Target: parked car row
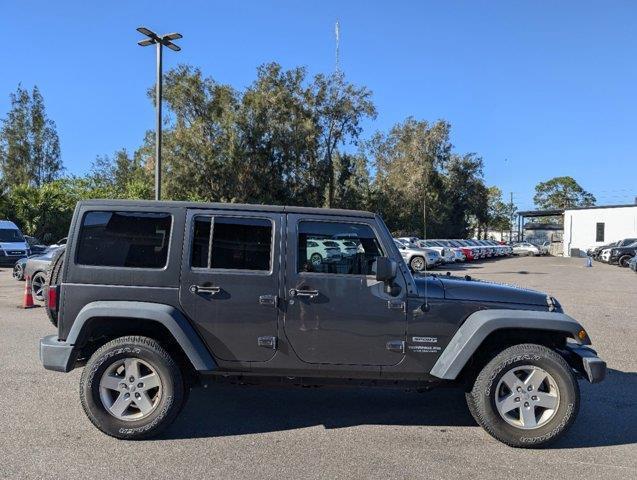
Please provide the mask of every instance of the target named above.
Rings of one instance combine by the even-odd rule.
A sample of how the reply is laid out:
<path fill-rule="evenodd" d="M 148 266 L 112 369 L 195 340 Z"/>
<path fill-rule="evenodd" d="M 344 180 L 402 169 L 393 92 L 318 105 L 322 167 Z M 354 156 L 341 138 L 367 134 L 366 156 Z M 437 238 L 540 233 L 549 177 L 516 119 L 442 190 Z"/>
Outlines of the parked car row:
<path fill-rule="evenodd" d="M 42 248 L 34 249 L 37 253 L 31 248 L 28 256 L 23 256 L 18 259 L 13 266 L 12 277 L 18 281 L 25 281 L 28 276 L 31 280 L 31 286 L 32 294 L 35 300 L 40 302 L 44 301 L 44 289 L 47 279 L 48 270 L 54 255 L 58 250 L 66 245 L 66 238 L 60 239 L 54 244 L 48 246 L 42 245 L 33 237 L 23 236 L 29 245 L 35 245 Z M 32 244 L 30 239 L 35 240 Z"/>
<path fill-rule="evenodd" d="M 629 267 L 635 271 L 637 268 L 632 266 L 636 263 L 633 261 L 637 255 L 637 238 L 627 238 L 612 243 L 591 249 L 587 251 L 588 256 L 592 257 L 594 260 L 623 267 Z"/>
<path fill-rule="evenodd" d="M 422 271 L 426 268 L 434 268 L 442 264 L 471 261 L 489 258 L 508 256 L 512 254 L 513 250 L 510 246 L 499 244 L 495 241 L 485 240 L 439 239 L 430 239 L 424 240 L 417 237 L 399 237 L 394 240 L 404 260 L 411 269 L 417 272 Z"/>

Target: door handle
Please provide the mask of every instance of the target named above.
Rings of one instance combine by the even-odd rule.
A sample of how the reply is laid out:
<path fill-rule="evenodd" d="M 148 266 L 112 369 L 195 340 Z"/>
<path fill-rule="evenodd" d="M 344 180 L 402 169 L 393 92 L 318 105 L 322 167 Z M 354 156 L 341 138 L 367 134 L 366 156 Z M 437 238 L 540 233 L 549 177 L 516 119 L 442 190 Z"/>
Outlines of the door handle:
<path fill-rule="evenodd" d="M 207 286 L 191 285 L 189 288 L 190 292 L 194 294 L 207 294 L 214 295 L 220 292 L 221 291 L 221 287 L 213 286 Z"/>
<path fill-rule="evenodd" d="M 303 297 L 312 299 L 320 295 L 318 290 L 298 289 L 290 289 L 289 293 L 290 297 Z"/>

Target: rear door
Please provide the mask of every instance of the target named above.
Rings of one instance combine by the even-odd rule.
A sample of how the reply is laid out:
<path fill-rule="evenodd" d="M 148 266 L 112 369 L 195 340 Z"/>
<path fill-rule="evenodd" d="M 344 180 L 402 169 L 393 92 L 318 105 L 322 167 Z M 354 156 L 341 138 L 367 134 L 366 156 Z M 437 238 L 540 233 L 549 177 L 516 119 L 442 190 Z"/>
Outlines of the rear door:
<path fill-rule="evenodd" d="M 282 218 L 281 214 L 263 212 L 235 212 L 212 210 L 190 210 L 187 215 L 180 289 L 180 302 L 187 315 L 191 318 L 210 349 L 217 358 L 228 361 L 259 362 L 269 360 L 275 353 L 273 340 L 277 334 L 277 303 L 279 284 L 280 233 Z"/>

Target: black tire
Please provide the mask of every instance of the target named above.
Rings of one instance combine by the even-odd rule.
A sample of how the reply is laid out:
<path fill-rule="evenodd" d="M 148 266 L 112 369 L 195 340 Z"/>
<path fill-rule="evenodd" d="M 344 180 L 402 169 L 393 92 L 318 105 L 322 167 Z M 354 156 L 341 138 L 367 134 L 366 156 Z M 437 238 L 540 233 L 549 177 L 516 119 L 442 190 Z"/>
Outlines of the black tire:
<path fill-rule="evenodd" d="M 629 255 L 624 255 L 620 257 L 618 261 L 618 265 L 623 268 L 627 268 L 632 257 Z"/>
<path fill-rule="evenodd" d="M 543 346 L 534 344 L 521 344 L 507 348 L 490 361 L 479 373 L 471 390 L 466 395 L 469 410 L 477 423 L 496 439 L 512 447 L 535 448 L 547 446 L 563 435 L 573 423 L 579 410 L 580 400 L 579 386 L 568 364 L 559 354 Z M 559 399 L 554 413 L 550 419 L 536 428 L 526 429 L 509 424 L 498 412 L 496 405 L 497 386 L 504 375 L 522 366 L 538 367 L 552 376 L 559 393 Z"/>
<path fill-rule="evenodd" d="M 46 300 L 48 293 L 48 287 L 52 285 L 55 286 L 60 284 L 64 260 L 65 248 L 61 247 L 55 253 L 52 258 L 49 268 L 47 272 L 47 277 L 44 290 L 45 298 L 45 310 L 50 321 L 56 328 L 58 323 L 57 311 L 51 309 Z"/>
<path fill-rule="evenodd" d="M 184 380 L 181 369 L 166 350 L 157 342 L 151 338 L 138 336 L 119 337 L 109 342 L 96 351 L 91 357 L 85 367 L 80 382 L 80 396 L 83 409 L 90 420 L 98 429 L 110 436 L 121 439 L 135 440 L 149 438 L 155 436 L 172 423 L 183 407 L 186 398 Z M 100 382 L 107 369 L 117 362 L 121 362 L 125 358 L 132 358 L 141 360 L 151 366 L 161 379 L 161 394 L 157 396 L 157 403 L 146 417 L 135 420 L 122 420 L 111 414 L 104 405 L 100 396 Z"/>

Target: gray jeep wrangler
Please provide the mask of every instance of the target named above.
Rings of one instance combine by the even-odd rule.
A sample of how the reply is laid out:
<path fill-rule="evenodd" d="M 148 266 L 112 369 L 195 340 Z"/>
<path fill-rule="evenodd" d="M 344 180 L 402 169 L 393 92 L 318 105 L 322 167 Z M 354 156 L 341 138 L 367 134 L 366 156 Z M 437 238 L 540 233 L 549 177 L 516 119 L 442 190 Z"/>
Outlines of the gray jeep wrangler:
<path fill-rule="evenodd" d="M 84 364 L 80 387 L 81 404 L 90 420 L 105 433 L 124 440 L 155 436 L 177 416 L 191 387 L 203 381 L 228 379 L 308 385 L 358 384 L 423 388 L 453 384 L 464 387 L 469 410 L 477 422 L 496 439 L 515 447 L 543 446 L 560 437 L 576 419 L 580 398 L 577 375 L 593 383 L 603 380 L 607 367 L 588 346 L 591 342 L 582 325 L 564 313 L 555 298 L 539 292 L 452 276 L 412 275 L 379 216 L 367 212 L 278 206 L 96 200 L 77 204 L 65 251 L 52 262 L 47 309 L 59 333 L 40 339 L 40 356 L 45 369 L 67 372 Z"/>

